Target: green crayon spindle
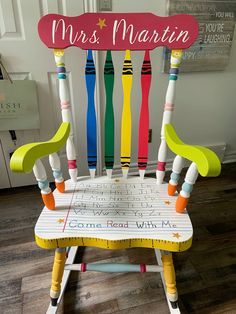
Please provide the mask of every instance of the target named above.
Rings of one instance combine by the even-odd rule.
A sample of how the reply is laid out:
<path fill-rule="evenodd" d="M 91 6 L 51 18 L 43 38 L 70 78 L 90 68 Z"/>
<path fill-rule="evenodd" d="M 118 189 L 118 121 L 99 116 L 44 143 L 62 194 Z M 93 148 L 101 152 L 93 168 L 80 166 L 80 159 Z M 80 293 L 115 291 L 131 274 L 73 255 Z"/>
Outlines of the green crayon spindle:
<path fill-rule="evenodd" d="M 114 76 L 114 69 L 112 59 L 111 51 L 107 50 L 106 58 L 104 70 L 104 76 L 106 96 L 105 122 L 105 165 L 107 173 L 108 176 L 111 177 L 114 163 L 114 121 L 113 98 Z"/>

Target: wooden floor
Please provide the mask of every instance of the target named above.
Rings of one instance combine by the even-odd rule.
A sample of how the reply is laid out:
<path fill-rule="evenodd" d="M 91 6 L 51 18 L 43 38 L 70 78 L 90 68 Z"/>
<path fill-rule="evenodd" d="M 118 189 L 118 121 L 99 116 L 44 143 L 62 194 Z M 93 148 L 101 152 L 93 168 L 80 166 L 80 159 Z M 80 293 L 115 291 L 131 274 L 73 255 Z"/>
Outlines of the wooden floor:
<path fill-rule="evenodd" d="M 177 276 L 177 285 L 179 293 L 179 305 L 182 313 L 197 313 L 201 314 L 212 313 L 236 313 L 236 164 L 230 164 L 223 167 L 222 175 L 218 178 L 198 180 L 196 185 L 188 208 L 194 227 L 194 241 L 191 249 L 186 252 L 176 254 L 174 258 Z M 49 302 L 49 291 L 53 252 L 38 248 L 34 242 L 34 236 L 33 227 L 40 212 L 42 205 L 38 189 L 34 187 L 0 190 L 0 313 L 26 313 L 32 314 L 45 313 Z M 60 308 L 60 313 L 104 313 L 135 314 L 168 313 L 167 307 L 159 274 L 112 274 L 80 273 L 74 272 L 71 276 L 65 296 Z M 150 249 L 133 249 L 118 251 L 113 251 L 91 248 L 80 248 L 77 261 L 89 262 L 95 260 L 103 261 L 155 263 L 154 251 Z"/>

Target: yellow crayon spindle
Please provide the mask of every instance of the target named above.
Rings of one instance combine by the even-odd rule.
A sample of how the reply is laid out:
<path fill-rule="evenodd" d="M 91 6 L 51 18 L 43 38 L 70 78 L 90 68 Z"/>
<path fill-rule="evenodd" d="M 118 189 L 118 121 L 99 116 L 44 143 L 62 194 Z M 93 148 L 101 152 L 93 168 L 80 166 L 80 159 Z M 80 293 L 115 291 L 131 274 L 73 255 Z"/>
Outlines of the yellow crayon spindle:
<path fill-rule="evenodd" d="M 61 283 L 64 270 L 65 263 L 66 259 L 66 249 L 64 248 L 57 248 L 55 252 L 54 262 L 53 266 L 52 277 L 51 288 L 50 292 L 51 302 L 53 306 L 56 306 L 57 305 L 57 301 L 59 297 L 61 288 Z"/>
<path fill-rule="evenodd" d="M 128 171 L 130 165 L 131 149 L 131 130 L 132 126 L 131 111 L 131 102 L 130 104 L 131 94 L 132 82 L 133 72 L 131 58 L 130 54 L 130 50 L 126 50 L 125 59 L 124 59 L 122 75 L 123 95 L 123 109 L 122 113 L 121 132 L 121 165 L 124 178 L 127 177 Z"/>
<path fill-rule="evenodd" d="M 165 252 L 162 256 L 163 270 L 165 282 L 166 283 L 167 295 L 170 302 L 177 302 L 178 296 L 177 290 L 176 287 L 176 281 L 175 270 L 174 268 L 172 254 L 170 253 L 166 254 Z"/>

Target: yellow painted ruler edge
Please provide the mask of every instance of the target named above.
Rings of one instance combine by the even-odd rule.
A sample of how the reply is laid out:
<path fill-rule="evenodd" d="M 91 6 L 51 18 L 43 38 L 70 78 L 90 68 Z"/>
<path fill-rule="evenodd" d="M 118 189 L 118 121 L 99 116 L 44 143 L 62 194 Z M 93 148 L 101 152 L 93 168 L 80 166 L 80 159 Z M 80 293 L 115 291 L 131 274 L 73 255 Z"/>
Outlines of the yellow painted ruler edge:
<path fill-rule="evenodd" d="M 192 237 L 186 241 L 180 242 L 174 242 L 165 240 L 149 239 L 138 238 L 134 239 L 114 240 L 109 240 L 96 238 L 82 237 L 72 237 L 53 239 L 45 239 L 38 237 L 40 236 L 35 235 L 35 239 L 38 246 L 45 249 L 53 249 L 61 247 L 74 246 L 89 246 L 102 248 L 109 249 L 121 249 L 139 247 L 149 248 L 153 248 L 175 252 L 185 251 L 191 247 L 192 241 Z"/>

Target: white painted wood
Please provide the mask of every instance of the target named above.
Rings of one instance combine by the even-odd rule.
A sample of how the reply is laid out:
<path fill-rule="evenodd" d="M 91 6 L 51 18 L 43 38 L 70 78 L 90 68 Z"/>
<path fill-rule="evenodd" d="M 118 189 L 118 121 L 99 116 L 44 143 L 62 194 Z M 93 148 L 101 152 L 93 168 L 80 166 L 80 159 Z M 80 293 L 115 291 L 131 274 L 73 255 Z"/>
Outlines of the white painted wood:
<path fill-rule="evenodd" d="M 165 124 L 167 124 L 171 123 L 172 113 L 172 111 L 164 111 L 163 116 L 163 121 L 161 131 L 161 138 L 164 138 L 164 128 Z M 174 81 L 169 81 L 172 82 Z"/>
<path fill-rule="evenodd" d="M 44 165 L 40 159 L 37 159 L 33 167 L 33 172 L 37 181 L 45 181 L 47 180 L 47 176 Z M 49 186 L 45 188 L 41 188 L 41 193 L 44 194 L 49 194 L 51 192 L 51 188 Z"/>
<path fill-rule="evenodd" d="M 40 1 L 41 11 L 42 15 L 44 15 L 48 14 L 52 12 L 56 12 L 60 14 L 66 14 L 61 6 L 60 0 L 56 0 L 52 1 L 48 0 L 42 0 Z"/>
<path fill-rule="evenodd" d="M 70 136 L 71 135 L 73 134 L 73 124 L 72 117 L 70 109 L 62 109 L 62 121 L 65 122 L 69 122 L 71 126 Z"/>
<path fill-rule="evenodd" d="M 128 175 L 129 169 L 122 169 L 123 178 L 126 179 L 127 179 Z"/>
<path fill-rule="evenodd" d="M 171 314 L 181 314 L 180 310 L 179 308 L 175 309 L 173 309 L 167 295 L 166 285 L 165 283 L 164 274 L 162 270 L 160 273 L 163 285 L 164 290 L 166 297 L 167 303 Z M 159 249 L 154 249 L 157 261 L 159 266 L 163 267 L 161 256 L 161 253 Z"/>
<path fill-rule="evenodd" d="M 8 175 L 6 164 L 2 147 L 1 140 L 0 142 L 0 171 L 1 177 L 0 184 L 0 188 L 9 188 L 10 186 L 10 181 Z"/>
<path fill-rule="evenodd" d="M 159 147 L 158 156 L 158 160 L 162 162 L 165 162 L 167 157 L 167 147 L 164 137 L 164 135 L 161 140 L 160 149 Z"/>
<path fill-rule="evenodd" d="M 14 15 L 13 5 L 12 0 L 1 0 L 0 3 L 0 9 L 2 17 L 1 22 L 1 35 L 3 36 L 7 33 L 12 33 L 16 32 L 16 27 Z"/>
<path fill-rule="evenodd" d="M 73 125 L 72 115 L 70 101 L 69 92 L 67 82 L 67 78 L 65 79 L 59 79 L 59 97 L 61 102 L 62 110 L 61 109 L 62 115 L 62 121 L 65 122 L 69 122 L 70 124 L 70 133 L 66 143 L 66 149 L 67 159 L 70 160 L 76 160 L 76 156 L 75 147 L 73 139 L 74 134 L 73 131 L 74 128 Z M 76 182 L 77 178 L 77 168 L 73 168 L 72 170 L 70 167 L 69 172 L 70 176 L 73 181 Z M 54 54 L 54 56 L 56 64 L 59 62 L 65 64 L 65 59 L 64 55 L 60 54 L 61 55 Z M 64 104 L 65 103 L 68 108 L 63 108 Z"/>
<path fill-rule="evenodd" d="M 194 185 L 196 181 L 198 176 L 198 172 L 197 165 L 193 162 L 192 162 L 186 174 L 185 178 L 185 182 L 191 185 Z M 181 190 L 179 194 L 185 198 L 189 198 L 191 194 L 183 190 Z"/>
<path fill-rule="evenodd" d="M 47 179 L 46 170 L 45 172 L 45 167 L 44 167 L 42 162 L 39 158 L 35 163 L 33 169 L 34 174 L 37 181 L 43 181 Z"/>
<path fill-rule="evenodd" d="M 91 179 L 94 179 L 95 177 L 96 169 L 89 169 Z"/>
<path fill-rule="evenodd" d="M 24 30 L 22 18 L 21 9 L 19 5 L 19 0 L 0 0 L 0 38 L 2 41 L 15 40 L 23 40 L 24 38 Z"/>
<path fill-rule="evenodd" d="M 60 159 L 57 153 L 54 153 L 49 155 L 49 163 L 52 169 L 52 171 L 58 170 L 61 171 L 61 166 Z M 62 175 L 59 177 L 55 178 L 55 182 L 59 183 L 64 181 L 64 179 Z"/>
<path fill-rule="evenodd" d="M 71 270 L 64 270 L 63 277 L 62 276 L 61 290 L 60 295 L 58 299 L 57 306 L 52 306 L 50 302 L 48 309 L 46 313 L 49 314 L 53 314 L 57 313 L 57 311 L 64 293 L 66 288 L 67 283 L 70 275 Z M 69 252 L 67 260 L 65 265 L 70 264 L 71 264 L 74 262 L 78 248 L 79 247 L 71 247 Z"/>
<path fill-rule="evenodd" d="M 146 265 L 146 271 L 149 272 L 159 272 L 163 271 L 163 267 L 159 265 Z"/>
<path fill-rule="evenodd" d="M 141 169 L 139 169 L 139 175 L 141 180 L 144 180 L 145 172 L 145 170 Z"/>
<path fill-rule="evenodd" d="M 164 129 L 165 125 L 171 123 L 172 113 L 174 109 L 175 97 L 176 84 L 176 80 L 169 80 L 166 94 L 164 110 L 162 121 L 161 132 L 161 142 L 158 153 L 158 161 L 164 163 L 166 162 L 167 154 L 167 145 L 165 139 Z M 173 57 L 175 56 L 171 55 L 171 61 L 170 59 L 171 66 L 173 65 L 177 67 L 179 67 L 181 60 L 181 54 L 177 57 Z M 165 172 L 164 170 L 157 170 L 156 173 L 157 180 L 157 184 L 161 184 L 162 183 L 164 178 Z"/>
<path fill-rule="evenodd" d="M 53 170 L 60 170 L 61 166 L 60 163 L 60 159 L 57 153 L 52 153 L 54 154 L 50 154 L 49 157 L 49 162 L 52 169 Z"/>
<path fill-rule="evenodd" d="M 84 13 L 83 2 L 75 0 L 65 1 L 50 1 L 52 0 L 42 1 L 48 6 L 43 8 L 41 0 L 0 0 L 0 42 L 2 59 L 12 79 L 33 79 L 37 81 L 37 87 L 39 103 L 40 119 L 40 130 L 16 131 L 17 138 L 16 147 L 12 141 L 8 132 L 0 132 L 0 139 L 2 143 L 4 156 L 6 161 L 8 174 L 13 187 L 26 185 L 35 184 L 35 179 L 33 173 L 27 174 L 12 173 L 8 166 L 10 158 L 9 155 L 15 148 L 24 144 L 37 141 L 45 141 L 53 137 L 61 122 L 61 112 L 59 102 L 55 63 L 51 49 L 49 49 L 40 41 L 37 30 L 37 24 L 42 14 L 53 13 L 58 13 L 71 15 L 79 15 Z M 79 49 L 68 49 L 67 67 L 68 73 L 69 92 L 71 101 L 73 114 L 72 118 L 75 126 L 74 133 L 74 140 L 76 143 L 75 151 L 81 160 L 78 164 L 80 175 L 88 174 L 86 158 L 81 158 L 86 150 L 86 137 L 85 133 L 86 113 L 86 91 L 84 77 L 85 52 Z M 69 178 L 66 159 L 65 150 L 61 151 L 60 155 L 62 162 L 62 170 L 66 178 Z M 54 180 L 50 168 L 49 161 L 43 161 L 50 181 Z M 0 187 L 2 188 L 10 186 L 1 174 L 0 179 Z M 3 28 L 4 22 L 7 29 L 12 31 L 7 33 Z M 15 24 L 16 31 L 12 28 Z M 1 9 L 4 4 L 4 10 Z"/>
<path fill-rule="evenodd" d="M 178 174 L 180 174 L 184 166 L 185 160 L 184 158 L 178 155 L 177 155 L 174 160 L 172 168 L 172 172 Z M 175 186 L 179 183 L 170 179 L 169 182 L 171 185 L 175 185 Z"/>
<path fill-rule="evenodd" d="M 113 169 L 106 169 L 106 173 L 109 179 L 110 178 L 111 180 L 112 176 Z"/>
<path fill-rule="evenodd" d="M 88 177 L 79 177 L 77 183 L 74 183 L 69 180 L 65 182 L 65 193 L 60 193 L 56 190 L 53 192 L 56 203 L 56 209 L 51 211 L 44 207 L 35 227 L 35 234 L 42 239 L 54 239 L 80 237 L 91 237 L 110 240 L 138 239 L 143 238 L 157 240 L 169 241 L 178 243 L 190 240 L 193 232 L 191 222 L 188 215 L 180 215 L 176 213 L 175 206 L 177 196 L 170 197 L 167 193 L 167 184 L 157 185 L 155 178 L 146 178 L 142 181 L 137 177 L 129 177 L 126 179 L 120 176 L 110 180 L 107 176 L 91 179 Z M 64 219 L 64 227 L 58 223 L 58 219 Z M 179 233 L 180 237 L 176 238 L 175 233 Z"/>
<path fill-rule="evenodd" d="M 174 160 L 173 164 L 172 171 L 178 174 L 180 174 L 182 170 L 182 169 L 184 166 L 184 162 L 185 162 L 184 158 L 178 155 L 177 155 Z"/>
<path fill-rule="evenodd" d="M 172 80 L 171 79 L 168 83 L 168 86 L 166 94 L 166 103 L 169 103 L 174 104 L 176 91 L 175 92 L 176 85 L 176 81 Z"/>

